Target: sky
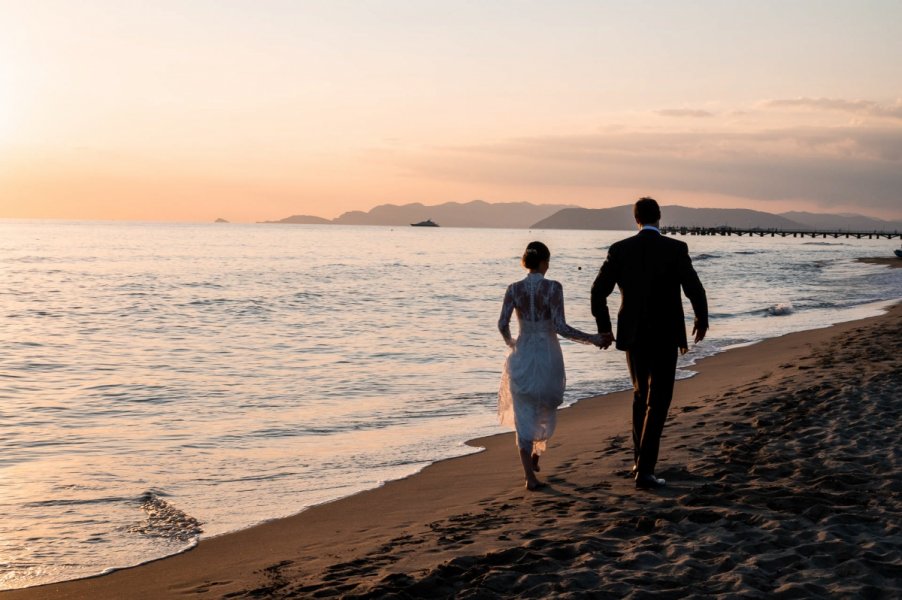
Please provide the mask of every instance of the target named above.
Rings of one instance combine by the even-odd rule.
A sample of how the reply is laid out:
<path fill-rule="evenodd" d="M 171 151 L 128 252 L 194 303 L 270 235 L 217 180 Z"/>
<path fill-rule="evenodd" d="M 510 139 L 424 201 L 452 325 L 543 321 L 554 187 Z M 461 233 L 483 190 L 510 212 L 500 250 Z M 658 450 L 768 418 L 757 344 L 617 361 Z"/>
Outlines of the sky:
<path fill-rule="evenodd" d="M 151 221 L 252 222 L 303 214 L 329 218 L 386 203 L 467 201 L 561 203 L 597 208 L 627 204 L 640 196 L 653 195 L 663 204 L 783 211 L 849 212 L 902 220 L 902 2 L 858 0 L 735 1 L 329 0 L 0 1 L 0 218 L 111 219 Z"/>

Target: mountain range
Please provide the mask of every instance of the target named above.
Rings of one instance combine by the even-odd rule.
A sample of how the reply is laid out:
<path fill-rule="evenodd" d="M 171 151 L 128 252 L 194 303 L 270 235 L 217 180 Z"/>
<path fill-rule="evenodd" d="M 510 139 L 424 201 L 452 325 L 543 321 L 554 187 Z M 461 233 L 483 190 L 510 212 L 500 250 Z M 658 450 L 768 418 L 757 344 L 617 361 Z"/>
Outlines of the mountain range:
<path fill-rule="evenodd" d="M 665 226 L 710 227 L 720 227 L 724 226 L 741 229 L 814 230 L 889 231 L 902 231 L 902 222 L 890 222 L 861 215 L 847 214 L 842 215 L 802 212 L 790 212 L 778 214 L 746 209 L 691 208 L 675 205 L 661 206 L 662 215 L 661 224 Z M 534 229 L 557 229 L 630 230 L 636 227 L 631 204 L 603 209 L 586 209 L 582 208 L 564 209 L 534 224 Z"/>
<path fill-rule="evenodd" d="M 519 203 L 492 203 L 476 200 L 468 203 L 452 202 L 429 206 L 419 203 L 400 205 L 384 204 L 367 211 L 350 211 L 332 220 L 306 215 L 297 215 L 277 221 L 267 221 L 264 223 L 405 226 L 431 218 L 442 226 L 464 227 L 550 229 L 635 230 L 631 204 L 601 209 L 587 209 L 572 205 Z M 777 214 L 747 209 L 690 208 L 676 205 L 662 206 L 662 226 L 754 228 L 796 230 L 902 231 L 902 222 L 883 220 L 856 214 L 838 214 L 799 212 L 789 212 Z"/>
<path fill-rule="evenodd" d="M 575 208 L 575 205 L 556 205 L 548 204 L 538 205 L 526 202 L 510 203 L 489 203 L 478 199 L 467 203 L 452 202 L 429 206 L 418 203 L 399 205 L 386 204 L 377 206 L 369 211 L 355 211 L 347 212 L 331 221 L 317 217 L 298 215 L 267 223 L 319 224 L 403 226 L 429 219 L 433 220 L 443 226 L 460 227 L 511 228 L 527 228 L 563 209 Z"/>

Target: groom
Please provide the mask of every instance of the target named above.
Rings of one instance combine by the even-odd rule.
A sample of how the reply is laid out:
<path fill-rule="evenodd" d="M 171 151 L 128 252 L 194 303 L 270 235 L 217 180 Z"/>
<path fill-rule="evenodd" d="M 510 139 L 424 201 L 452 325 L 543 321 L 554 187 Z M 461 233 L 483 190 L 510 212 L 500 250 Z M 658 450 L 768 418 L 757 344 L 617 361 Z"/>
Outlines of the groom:
<path fill-rule="evenodd" d="M 705 291 L 691 263 L 686 243 L 661 235 L 659 230 L 660 208 L 654 199 L 645 197 L 635 202 L 634 217 L 640 230 L 637 235 L 617 242 L 612 245 L 591 290 L 591 306 L 605 349 L 614 341 L 607 300 L 615 285 L 619 286 L 622 299 L 617 321 L 616 348 L 626 351 L 627 362 L 634 389 L 633 416 L 634 471 L 636 488 L 651 489 L 664 487 L 665 480 L 655 477 L 654 471 L 658 456 L 661 436 L 672 398 L 678 351 L 685 353 L 688 348 L 680 288 L 691 301 L 695 317 L 693 332 L 696 344 L 704 338 L 708 327 L 708 309 Z"/>

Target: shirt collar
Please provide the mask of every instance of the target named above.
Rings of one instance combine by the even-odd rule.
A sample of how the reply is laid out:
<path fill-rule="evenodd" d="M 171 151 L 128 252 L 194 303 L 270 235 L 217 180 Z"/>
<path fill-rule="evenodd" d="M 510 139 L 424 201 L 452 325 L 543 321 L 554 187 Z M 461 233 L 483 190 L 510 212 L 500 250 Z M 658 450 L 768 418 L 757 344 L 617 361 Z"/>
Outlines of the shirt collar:
<path fill-rule="evenodd" d="M 658 227 L 651 225 L 646 224 L 642 226 L 641 231 L 650 230 L 657 232 L 659 234 L 662 234 L 661 233 Z"/>

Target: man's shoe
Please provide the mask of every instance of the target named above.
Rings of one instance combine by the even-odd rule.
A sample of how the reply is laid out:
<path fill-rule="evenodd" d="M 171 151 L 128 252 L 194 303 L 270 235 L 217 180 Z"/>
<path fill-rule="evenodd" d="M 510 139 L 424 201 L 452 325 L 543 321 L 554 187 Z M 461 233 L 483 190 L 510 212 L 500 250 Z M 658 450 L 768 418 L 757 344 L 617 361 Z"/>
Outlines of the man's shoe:
<path fill-rule="evenodd" d="M 651 474 L 637 474 L 635 480 L 635 487 L 638 489 L 656 489 L 664 487 L 666 485 L 666 481 L 662 478 L 658 478 Z"/>

